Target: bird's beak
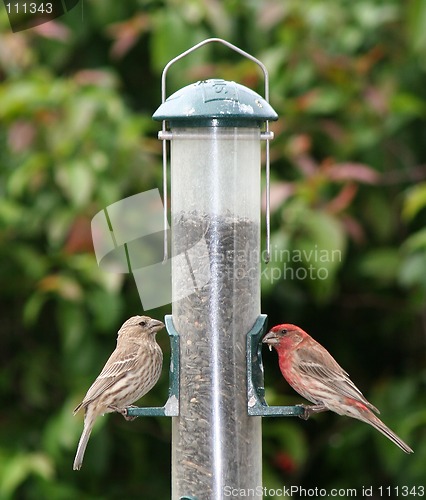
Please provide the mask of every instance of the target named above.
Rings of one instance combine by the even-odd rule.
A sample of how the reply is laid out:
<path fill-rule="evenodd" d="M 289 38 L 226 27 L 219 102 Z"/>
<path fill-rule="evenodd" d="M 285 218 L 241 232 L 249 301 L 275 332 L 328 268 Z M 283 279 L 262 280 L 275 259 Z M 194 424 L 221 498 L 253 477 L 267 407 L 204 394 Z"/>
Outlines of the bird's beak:
<path fill-rule="evenodd" d="M 164 328 L 164 323 L 158 320 L 154 319 L 150 319 L 148 326 L 149 330 L 153 332 L 156 332 Z"/>
<path fill-rule="evenodd" d="M 272 347 L 280 342 L 280 340 L 279 336 L 275 333 L 271 331 L 269 331 L 265 336 L 262 341 L 262 343 L 267 344 L 268 344 L 270 350 L 272 351 Z"/>

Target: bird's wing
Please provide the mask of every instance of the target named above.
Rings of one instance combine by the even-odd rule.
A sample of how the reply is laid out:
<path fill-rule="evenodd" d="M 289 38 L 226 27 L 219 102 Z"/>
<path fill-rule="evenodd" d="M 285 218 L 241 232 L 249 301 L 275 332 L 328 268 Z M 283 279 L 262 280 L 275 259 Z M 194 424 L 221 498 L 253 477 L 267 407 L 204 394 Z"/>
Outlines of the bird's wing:
<path fill-rule="evenodd" d="M 303 356 L 297 356 L 297 362 L 301 373 L 306 376 L 314 379 L 338 394 L 351 398 L 362 403 L 376 413 L 380 413 L 378 409 L 371 404 L 363 395 L 353 382 L 350 380 L 349 375 L 337 362 L 326 349 L 319 345 L 320 349 L 303 348 Z"/>
<path fill-rule="evenodd" d="M 83 408 L 92 401 L 99 397 L 102 393 L 123 377 L 134 368 L 139 357 L 137 349 L 125 356 L 122 351 L 116 349 L 111 355 L 101 372 L 88 391 L 82 403 Z"/>

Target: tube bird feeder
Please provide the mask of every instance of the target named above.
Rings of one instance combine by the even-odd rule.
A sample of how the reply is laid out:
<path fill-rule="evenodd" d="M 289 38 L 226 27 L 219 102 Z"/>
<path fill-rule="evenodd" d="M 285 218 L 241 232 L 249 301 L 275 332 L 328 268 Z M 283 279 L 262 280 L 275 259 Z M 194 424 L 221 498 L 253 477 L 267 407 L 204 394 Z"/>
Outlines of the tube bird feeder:
<path fill-rule="evenodd" d="M 234 491 L 245 491 L 250 498 L 262 490 L 261 417 L 305 416 L 304 406 L 268 406 L 265 399 L 261 340 L 266 331 L 266 315 L 260 314 L 260 283 L 261 141 L 266 140 L 266 238 L 265 261 L 269 260 L 270 238 L 269 207 L 269 142 L 274 136 L 269 130 L 269 121 L 279 118 L 268 102 L 269 88 L 267 69 L 259 60 L 223 39 L 214 38 L 203 41 L 170 61 L 162 72 L 162 103 L 152 118 L 163 122 L 159 137 L 163 142 L 164 261 L 168 260 L 167 141 L 171 143 L 171 213 L 172 315 L 165 316 L 165 324 L 170 337 L 171 351 L 168 399 L 162 407 L 130 407 L 126 409 L 129 417 L 152 416 L 172 417 L 172 500 L 214 500 L 229 496 Z M 177 61 L 206 44 L 217 41 L 256 63 L 263 71 L 265 86 L 264 97 L 237 83 L 218 79 L 200 81 L 181 89 L 166 99 L 166 76 L 169 68 Z"/>
<path fill-rule="evenodd" d="M 219 79 L 201 81 L 183 88 L 165 100 L 165 75 L 168 67 L 186 54 L 211 41 L 218 41 L 255 61 L 263 68 L 260 62 L 234 46 L 219 39 L 209 39 L 170 62 L 163 73 L 163 103 L 153 115 L 154 119 L 164 121 L 160 139 L 170 140 L 171 190 L 172 320 L 180 339 L 180 395 L 179 416 L 172 419 L 172 498 L 220 499 L 224 496 L 225 488 L 255 488 L 261 486 L 261 418 L 247 414 L 246 338 L 260 314 L 260 285 L 261 139 L 271 139 L 267 122 L 278 117 L 266 99 L 240 84 Z M 206 252 L 183 265 L 179 256 L 186 255 L 201 241 Z M 200 287 L 197 276 L 206 276 Z"/>

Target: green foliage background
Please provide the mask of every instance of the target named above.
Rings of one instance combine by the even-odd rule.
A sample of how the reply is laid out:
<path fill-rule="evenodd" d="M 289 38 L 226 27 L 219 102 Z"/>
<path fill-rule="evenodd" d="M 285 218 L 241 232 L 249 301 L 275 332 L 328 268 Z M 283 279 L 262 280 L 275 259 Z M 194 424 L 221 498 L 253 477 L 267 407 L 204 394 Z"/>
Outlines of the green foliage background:
<path fill-rule="evenodd" d="M 160 77 L 163 66 L 174 56 L 207 37 L 223 37 L 261 59 L 270 70 L 271 103 L 280 116 L 272 145 L 272 260 L 262 275 L 263 310 L 273 323 L 285 321 L 300 324 L 335 355 L 370 400 L 381 409 L 383 420 L 415 448 L 415 455 L 407 456 L 367 425 L 326 413 L 306 422 L 287 419 L 264 419 L 264 484 L 269 488 L 291 485 L 346 488 L 425 485 L 426 469 L 426 122 L 426 4 L 421 0 L 400 1 L 248 0 L 162 0 L 87 0 L 65 16 L 34 29 L 12 33 L 4 8 L 0 8 L 0 392 L 0 499 L 63 499 L 168 498 L 170 494 L 170 420 L 147 418 L 128 424 L 119 416 L 104 417 L 91 438 L 83 469 L 78 474 L 70 469 L 83 421 L 71 413 L 113 349 L 117 329 L 126 318 L 141 311 L 133 278 L 99 271 L 93 253 L 89 221 L 102 208 L 127 196 L 161 186 L 161 145 L 155 137 L 159 126 L 150 119 L 160 102 Z M 208 77 L 230 78 L 262 93 L 262 79 L 253 65 L 220 46 L 207 46 L 174 67 L 169 80 L 169 93 L 191 82 Z M 274 354 L 265 353 L 267 396 L 269 404 L 294 404 L 302 401 L 280 378 Z M 147 405 L 163 404 L 167 388 L 167 374 L 165 369 L 159 386 L 144 399 Z M 310 260 L 309 251 L 328 256 L 335 249 L 339 259 Z M 161 318 L 170 307 L 148 312 Z M 168 353 L 167 339 L 160 335 L 161 346 Z"/>

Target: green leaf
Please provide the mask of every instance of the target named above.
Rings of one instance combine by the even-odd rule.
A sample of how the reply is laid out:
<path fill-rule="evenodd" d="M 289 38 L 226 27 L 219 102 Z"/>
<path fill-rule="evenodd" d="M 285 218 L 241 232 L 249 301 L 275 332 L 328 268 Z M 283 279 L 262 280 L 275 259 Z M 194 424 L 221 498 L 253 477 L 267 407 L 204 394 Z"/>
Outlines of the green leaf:
<path fill-rule="evenodd" d="M 0 493 L 6 496 L 10 495 L 30 476 L 34 474 L 45 479 L 52 479 L 54 472 L 53 465 L 50 460 L 45 454 L 39 453 L 19 453 L 7 461 L 3 469 L 2 478 L 0 489 Z"/>
<path fill-rule="evenodd" d="M 59 166 L 56 172 L 56 178 L 58 183 L 64 192 L 76 207 L 80 207 L 86 204 L 90 200 L 95 184 L 95 177 L 90 165 L 82 159 L 78 160 L 72 160 L 65 164 Z"/>
<path fill-rule="evenodd" d="M 307 106 L 306 111 L 313 114 L 327 114 L 332 113 L 338 110 L 344 103 L 346 98 L 344 94 L 338 89 L 334 87 L 326 87 L 313 92 L 312 98 L 308 98 L 308 102 Z"/>
<path fill-rule="evenodd" d="M 155 25 L 152 38 L 151 45 L 154 69 L 159 73 L 163 70 L 164 66 L 172 59 L 192 46 L 203 39 L 200 26 L 190 28 L 182 15 L 177 15 L 176 11 L 181 9 L 177 3 L 173 9 L 163 11 L 160 15 L 155 17 L 154 21 Z M 210 49 L 207 47 L 194 52 L 186 58 L 179 62 L 180 68 L 188 68 L 201 63 L 205 58 Z M 173 79 L 173 74 L 168 77 Z M 175 66 L 172 71 L 176 71 Z"/>
<path fill-rule="evenodd" d="M 79 436 L 82 430 L 82 411 L 78 415 L 80 416 L 73 416 L 73 410 L 79 401 L 75 398 L 66 401 L 66 403 L 60 408 L 58 413 L 51 415 L 43 432 L 43 447 L 47 450 L 49 454 L 53 456 L 57 459 L 61 453 L 65 451 L 74 450 L 78 442 Z"/>
<path fill-rule="evenodd" d="M 422 0 L 412 0 L 405 6 L 408 10 L 407 35 L 409 38 L 414 49 L 423 55 L 426 48 L 426 32 L 424 28 L 426 24 L 426 3 Z"/>
<path fill-rule="evenodd" d="M 422 210 L 426 208 L 426 181 L 410 188 L 406 193 L 403 207 L 402 212 L 404 219 L 409 221 L 415 218 L 418 213 Z"/>
<path fill-rule="evenodd" d="M 406 287 L 421 286 L 426 292 L 426 252 L 422 253 L 417 253 L 410 255 L 404 259 L 400 267 L 398 275 L 398 279 L 401 284 Z"/>
<path fill-rule="evenodd" d="M 382 192 L 375 190 L 377 191 L 368 193 L 363 200 L 360 210 L 364 217 L 366 222 L 374 237 L 374 241 L 378 241 L 384 245 L 392 237 L 396 225 L 394 212 L 392 211 L 389 200 Z"/>
<path fill-rule="evenodd" d="M 118 295 L 102 289 L 98 289 L 91 292 L 88 298 L 88 306 L 93 313 L 95 320 L 96 327 L 100 330 L 110 333 L 111 325 L 117 324 L 119 320 L 119 316 L 121 312 L 121 303 L 120 298 Z"/>
<path fill-rule="evenodd" d="M 388 284 L 395 281 L 401 264 L 401 259 L 397 248 L 378 248 L 370 251 L 362 256 L 358 269 L 362 276 Z"/>
<path fill-rule="evenodd" d="M 424 228 L 414 233 L 406 239 L 402 246 L 402 250 L 405 252 L 409 252 L 413 253 L 419 251 L 426 252 L 426 228 Z"/>
<path fill-rule="evenodd" d="M 396 114 L 406 115 L 416 117 L 424 117 L 426 113 L 426 101 L 422 99 L 416 95 L 405 92 L 395 93 L 390 102 L 392 112 Z"/>
<path fill-rule="evenodd" d="M 35 291 L 26 302 L 23 311 L 23 322 L 26 326 L 30 326 L 36 323 L 39 318 L 42 308 L 48 298 L 45 294 Z"/>
<path fill-rule="evenodd" d="M 343 228 L 339 221 L 334 217 L 324 212 L 307 210 L 300 221 L 300 225 L 296 235 L 292 243 L 293 251 L 293 262 L 301 261 L 306 268 L 312 268 L 316 279 L 326 279 L 333 277 L 338 268 L 342 265 L 346 246 L 346 241 Z"/>

